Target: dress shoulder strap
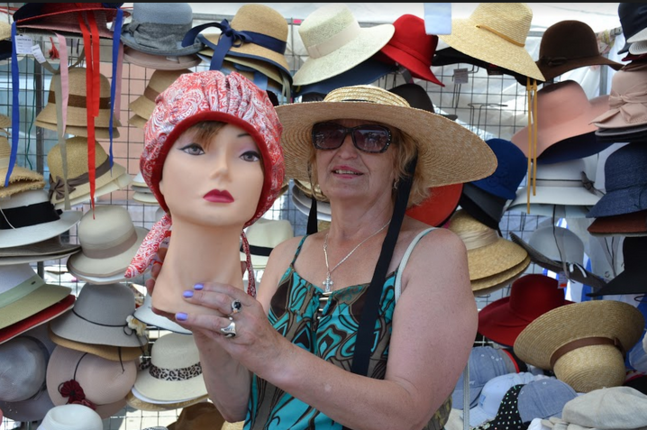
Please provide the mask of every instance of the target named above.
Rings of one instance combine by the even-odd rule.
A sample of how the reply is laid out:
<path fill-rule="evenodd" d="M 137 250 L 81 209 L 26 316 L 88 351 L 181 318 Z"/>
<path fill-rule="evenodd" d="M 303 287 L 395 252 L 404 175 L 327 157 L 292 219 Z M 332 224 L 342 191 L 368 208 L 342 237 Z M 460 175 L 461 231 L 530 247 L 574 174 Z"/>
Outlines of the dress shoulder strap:
<path fill-rule="evenodd" d="M 435 227 L 431 227 L 422 231 L 412 240 L 404 254 L 399 265 L 396 276 L 394 288 L 395 288 L 395 300 L 396 304 L 401 292 L 401 277 L 407 262 L 415 246 L 424 235 L 437 228 Z"/>
<path fill-rule="evenodd" d="M 302 246 L 305 240 L 308 236 L 309 235 L 304 235 L 304 236 L 299 243 L 299 244 L 295 252 L 295 254 L 291 263 L 293 266 L 297 258 L 300 253 Z"/>

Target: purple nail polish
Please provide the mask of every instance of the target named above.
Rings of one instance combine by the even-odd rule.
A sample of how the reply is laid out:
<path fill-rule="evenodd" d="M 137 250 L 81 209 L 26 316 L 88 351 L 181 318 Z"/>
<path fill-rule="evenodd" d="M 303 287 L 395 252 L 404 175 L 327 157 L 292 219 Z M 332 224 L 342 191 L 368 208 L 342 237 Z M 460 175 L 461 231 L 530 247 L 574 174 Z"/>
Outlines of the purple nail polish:
<path fill-rule="evenodd" d="M 205 287 L 204 286 L 202 283 L 198 283 L 194 285 L 194 289 L 197 290 L 201 290 Z"/>
<path fill-rule="evenodd" d="M 178 314 L 177 312 L 175 316 L 178 321 L 186 321 L 187 319 L 187 314 L 182 312 L 179 312 Z"/>
<path fill-rule="evenodd" d="M 183 296 L 186 298 L 190 298 L 193 297 L 194 294 L 193 291 L 187 290 L 183 292 Z"/>

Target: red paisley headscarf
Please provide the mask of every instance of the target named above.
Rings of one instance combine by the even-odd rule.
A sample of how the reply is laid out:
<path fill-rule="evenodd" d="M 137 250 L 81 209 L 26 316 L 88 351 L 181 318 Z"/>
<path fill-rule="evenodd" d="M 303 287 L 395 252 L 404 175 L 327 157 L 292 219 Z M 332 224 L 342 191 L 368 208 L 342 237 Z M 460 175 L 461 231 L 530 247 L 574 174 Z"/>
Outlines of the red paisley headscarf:
<path fill-rule="evenodd" d="M 242 75 L 235 72 L 226 75 L 216 69 L 182 75 L 156 98 L 154 111 L 145 126 L 145 145 L 140 160 L 140 172 L 166 214 L 150 230 L 128 268 L 125 277 L 131 278 L 144 273 L 152 262 L 164 238 L 169 236 L 172 223 L 165 200 L 159 189 L 159 185 L 165 159 L 172 145 L 185 130 L 196 123 L 206 121 L 219 121 L 236 125 L 249 133 L 257 144 L 263 158 L 265 177 L 260 199 L 254 216 L 245 223 L 244 227 L 251 225 L 269 209 L 280 193 L 285 173 L 284 159 L 280 139 L 283 127 L 267 94 Z M 244 251 L 247 256 L 247 265 L 249 276 L 248 293 L 255 296 L 255 286 L 248 241 L 243 231 L 242 238 Z"/>

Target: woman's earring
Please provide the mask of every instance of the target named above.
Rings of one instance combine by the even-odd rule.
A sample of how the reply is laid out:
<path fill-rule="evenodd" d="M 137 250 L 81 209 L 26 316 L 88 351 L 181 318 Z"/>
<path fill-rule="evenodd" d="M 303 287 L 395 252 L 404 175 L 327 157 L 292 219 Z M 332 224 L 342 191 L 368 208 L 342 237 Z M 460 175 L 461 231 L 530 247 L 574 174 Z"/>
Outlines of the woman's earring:
<path fill-rule="evenodd" d="M 396 179 L 393 184 L 393 189 L 395 190 L 399 189 L 398 188 L 399 179 Z"/>

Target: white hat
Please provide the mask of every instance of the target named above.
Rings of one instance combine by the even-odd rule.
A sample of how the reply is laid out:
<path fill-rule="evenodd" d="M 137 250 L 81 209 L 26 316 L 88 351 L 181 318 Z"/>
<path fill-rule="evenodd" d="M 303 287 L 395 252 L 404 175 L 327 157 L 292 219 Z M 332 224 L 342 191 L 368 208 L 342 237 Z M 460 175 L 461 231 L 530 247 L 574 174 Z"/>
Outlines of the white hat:
<path fill-rule="evenodd" d="M 103 430 L 103 423 L 99 414 L 92 409 L 86 406 L 78 404 L 66 404 L 57 406 L 48 411 L 37 430 Z"/>
<path fill-rule="evenodd" d="M 277 220 L 261 218 L 247 228 L 246 233 L 250 248 L 251 258 L 252 265 L 254 269 L 265 269 L 270 253 L 275 246 L 288 239 L 294 237 L 294 232 L 289 220 Z M 241 251 L 240 256 L 242 262 L 246 259 L 245 253 Z"/>
<path fill-rule="evenodd" d="M 178 324 L 163 316 L 154 313 L 152 309 L 152 297 L 150 294 L 146 294 L 142 305 L 137 308 L 134 313 L 134 317 L 143 322 L 150 325 L 177 333 L 188 335 L 193 333 Z"/>

